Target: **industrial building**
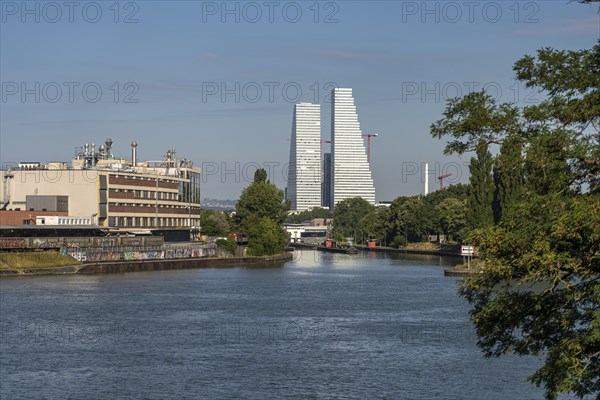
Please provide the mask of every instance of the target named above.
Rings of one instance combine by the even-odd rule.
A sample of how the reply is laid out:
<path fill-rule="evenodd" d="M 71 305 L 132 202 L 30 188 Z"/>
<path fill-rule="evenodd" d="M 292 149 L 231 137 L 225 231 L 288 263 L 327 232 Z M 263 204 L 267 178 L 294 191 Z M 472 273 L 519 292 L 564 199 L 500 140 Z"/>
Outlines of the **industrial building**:
<path fill-rule="evenodd" d="M 200 169 L 193 166 L 192 161 L 177 158 L 175 149 L 168 150 L 162 161 L 144 161 L 137 160 L 137 142 L 131 143 L 131 159 L 114 157 L 111 138 L 98 148 L 93 144 L 86 144 L 77 150 L 72 162 L 49 162 L 45 164 L 37 162 L 23 162 L 10 168 L 0 169 L 0 225 L 15 224 L 14 218 L 20 218 L 32 225 L 37 221 L 45 224 L 52 223 L 69 225 L 88 224 L 121 228 L 137 228 L 200 227 Z"/>
<path fill-rule="evenodd" d="M 321 206 L 321 141 L 320 104 L 300 103 L 295 105 L 293 117 L 288 176 L 288 182 L 286 192 L 286 199 L 290 201 L 292 210 L 302 211 Z"/>

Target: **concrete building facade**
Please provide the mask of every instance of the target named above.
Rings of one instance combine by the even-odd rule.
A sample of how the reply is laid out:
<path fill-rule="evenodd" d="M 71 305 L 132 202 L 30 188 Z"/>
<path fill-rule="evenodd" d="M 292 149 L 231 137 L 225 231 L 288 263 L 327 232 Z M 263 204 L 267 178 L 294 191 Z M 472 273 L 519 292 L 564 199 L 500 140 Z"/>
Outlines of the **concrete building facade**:
<path fill-rule="evenodd" d="M 292 126 L 292 130 L 286 199 L 291 202 L 291 209 L 295 211 L 302 211 L 321 206 L 321 147 L 320 104 L 300 103 L 295 105 Z"/>
<path fill-rule="evenodd" d="M 362 197 L 370 203 L 375 205 L 375 189 L 371 171 L 369 164 L 352 91 L 350 88 L 334 88 L 331 97 L 332 104 L 331 131 L 332 152 L 331 161 L 331 194 L 330 207 L 332 208 L 341 201 L 353 197 Z"/>
<path fill-rule="evenodd" d="M 31 163 L 0 170 L 0 209 L 18 211 L 43 211 L 35 209 L 40 204 L 49 204 L 49 196 L 68 201 L 68 216 L 89 220 L 101 226 L 151 228 L 178 227 L 198 227 L 200 223 L 200 169 L 193 166 L 192 161 L 176 159 L 175 150 L 169 150 L 161 162 L 138 162 L 137 157 L 137 143 L 132 143 L 132 160 L 115 158 L 112 153 L 112 142 L 109 138 L 96 153 L 94 146 L 85 145 L 85 150 L 78 153 L 70 166 L 63 162 L 54 162 L 45 164 Z M 61 212 L 53 215 L 65 215 Z"/>

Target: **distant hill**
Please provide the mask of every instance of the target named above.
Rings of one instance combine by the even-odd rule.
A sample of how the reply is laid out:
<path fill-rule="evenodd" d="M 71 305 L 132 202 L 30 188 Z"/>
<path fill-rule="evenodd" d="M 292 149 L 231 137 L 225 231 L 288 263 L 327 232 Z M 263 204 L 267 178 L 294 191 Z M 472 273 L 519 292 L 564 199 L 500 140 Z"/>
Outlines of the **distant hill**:
<path fill-rule="evenodd" d="M 205 209 L 214 210 L 234 210 L 237 203 L 237 200 L 224 200 L 208 198 L 204 198 L 201 203 L 201 207 Z"/>

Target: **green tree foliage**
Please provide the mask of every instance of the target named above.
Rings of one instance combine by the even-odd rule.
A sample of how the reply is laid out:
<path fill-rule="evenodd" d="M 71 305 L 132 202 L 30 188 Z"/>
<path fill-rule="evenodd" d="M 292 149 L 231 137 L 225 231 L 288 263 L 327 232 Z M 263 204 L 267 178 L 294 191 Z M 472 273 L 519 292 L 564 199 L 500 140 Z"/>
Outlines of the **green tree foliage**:
<path fill-rule="evenodd" d="M 317 218 L 332 218 L 331 212 L 327 209 L 317 207 L 310 210 L 303 211 L 295 214 L 289 214 L 285 220 L 285 223 L 293 224 L 297 224 Z"/>
<path fill-rule="evenodd" d="M 527 55 L 515 63 L 514 69 L 518 79 L 526 83 L 526 87 L 546 92 L 550 98 L 542 102 L 523 108 L 524 137 L 530 138 L 532 158 L 526 161 L 535 167 L 529 169 L 530 178 L 538 169 L 537 181 L 547 192 L 574 189 L 576 193 L 582 185 L 588 185 L 592 182 L 597 183 L 600 176 L 600 90 L 600 41 L 592 49 L 576 51 L 560 51 L 549 48 L 538 50 L 537 58 Z M 545 178 L 553 182 L 541 182 Z M 565 163 L 570 167 L 565 169 Z"/>
<path fill-rule="evenodd" d="M 429 232 L 428 225 L 428 221 L 425 217 L 426 210 L 424 206 L 424 202 L 423 198 L 419 196 L 415 196 L 406 199 L 398 209 L 397 218 L 397 222 L 398 231 L 405 235 L 409 242 L 414 242 L 425 241 Z"/>
<path fill-rule="evenodd" d="M 569 162 L 571 150 L 571 140 L 576 139 L 565 130 L 560 129 L 555 131 L 540 133 L 530 139 L 530 144 L 527 149 L 524 164 L 524 171 L 526 184 L 529 189 L 535 193 L 546 194 L 565 191 L 569 191 L 571 186 L 574 182 Z"/>
<path fill-rule="evenodd" d="M 438 216 L 441 230 L 450 240 L 462 241 L 467 236 L 467 204 L 466 199 L 461 199 L 453 197 L 448 197 L 443 200 L 435 207 L 435 211 Z"/>
<path fill-rule="evenodd" d="M 288 241 L 288 235 L 280 226 L 277 222 L 270 218 L 266 217 L 259 217 L 253 214 L 247 222 L 245 231 L 249 237 L 248 248 L 248 255 L 255 256 L 272 255 L 282 253 Z"/>
<path fill-rule="evenodd" d="M 255 256 L 270 255 L 282 253 L 288 239 L 288 235 L 281 227 L 289 209 L 289 203 L 284 201 L 284 192 L 267 180 L 267 174 L 264 169 L 260 169 L 255 172 L 254 182 L 243 190 L 236 207 L 236 213 L 235 220 L 240 230 L 248 234 L 248 254 Z"/>
<path fill-rule="evenodd" d="M 390 206 L 379 213 L 379 224 L 377 232 L 382 231 L 383 242 L 395 247 L 403 246 L 409 242 L 415 242 L 427 240 L 427 235 L 438 234 L 442 233 L 450 237 L 454 240 L 463 240 L 466 234 L 463 226 L 466 222 L 466 200 L 470 189 L 470 185 L 457 184 L 446 187 L 442 190 L 430 193 L 426 196 L 399 197 L 392 202 Z M 450 210 L 455 211 L 456 215 L 450 216 Z M 459 202 L 464 206 L 458 206 Z"/>
<path fill-rule="evenodd" d="M 373 239 L 377 242 L 384 242 L 386 233 L 385 228 L 388 217 L 388 210 L 385 208 L 375 208 L 370 212 L 359 220 L 357 224 L 357 234 L 356 239 L 357 243 L 364 244 L 369 240 Z"/>
<path fill-rule="evenodd" d="M 495 161 L 494 174 L 494 182 L 495 186 L 494 199 L 494 220 L 497 224 L 501 219 L 504 212 L 508 211 L 523 191 L 524 179 L 524 161 L 522 153 L 523 149 L 522 139 L 515 136 L 511 136 L 506 138 L 500 149 L 500 152 Z"/>
<path fill-rule="evenodd" d="M 266 217 L 273 219 L 276 223 L 281 224 L 285 219 L 289 210 L 289 203 L 284 201 L 284 192 L 271 183 L 266 180 L 266 171 L 263 169 L 256 170 L 254 182 L 243 190 L 236 207 L 235 221 L 242 229 L 245 228 L 245 220 L 252 215 L 258 216 L 259 218 Z"/>
<path fill-rule="evenodd" d="M 217 247 L 221 249 L 234 256 L 236 255 L 237 244 L 235 240 L 230 237 L 226 239 L 220 239 L 216 241 Z"/>
<path fill-rule="evenodd" d="M 231 221 L 229 215 L 223 212 L 219 211 L 202 210 L 201 221 L 201 231 L 202 235 L 211 236 L 225 236 L 232 230 L 231 225 Z"/>
<path fill-rule="evenodd" d="M 560 393 L 572 392 L 580 398 L 590 395 L 600 399 L 600 229 L 600 197 L 597 190 L 600 167 L 600 43 L 592 49 L 579 51 L 558 51 L 548 48 L 538 51 L 537 57 L 527 56 L 518 61 L 514 68 L 518 79 L 525 82 L 527 87 L 545 92 L 548 98 L 538 104 L 525 107 L 517 113 L 519 130 L 515 133 L 508 129 L 493 138 L 505 144 L 515 136 L 523 145 L 523 192 L 503 205 L 499 224 L 474 231 L 470 237 L 480 250 L 482 272 L 462 282 L 460 292 L 472 306 L 471 316 L 478 334 L 478 344 L 487 356 L 498 356 L 508 353 L 539 356 L 545 360 L 543 366 L 530 377 L 531 382 L 546 387 L 546 399 L 556 399 Z M 449 130 L 459 149 L 468 148 L 474 139 L 469 130 Z M 487 126 L 491 123 L 485 112 L 481 121 L 473 118 L 470 122 L 475 126 Z M 504 146 L 498 167 L 502 173 L 506 165 L 501 158 L 513 152 Z"/>
<path fill-rule="evenodd" d="M 375 207 L 367 201 L 359 197 L 353 197 L 355 198 L 346 199 L 335 205 L 333 219 L 334 217 L 334 237 L 339 240 L 342 240 L 348 237 L 356 238 L 362 238 L 363 233 L 360 229 L 358 222 L 370 213 L 375 210 Z"/>
<path fill-rule="evenodd" d="M 495 188 L 492 172 L 493 159 L 486 143 L 482 141 L 476 151 L 477 157 L 472 157 L 469 165 L 471 190 L 470 190 L 467 202 L 468 212 L 468 223 L 470 228 L 478 228 L 492 225 L 494 221 L 493 207 L 493 203 Z"/>
<path fill-rule="evenodd" d="M 519 111 L 517 107 L 509 104 L 497 105 L 493 97 L 483 91 L 470 93 L 462 98 L 450 99 L 443 114 L 443 118 L 433 123 L 430 129 L 431 135 L 435 138 L 449 137 L 451 139 L 447 144 L 444 151 L 447 155 L 455 153 L 462 154 L 466 152 L 487 149 L 485 145 L 496 144 L 501 144 L 505 134 L 519 133 Z"/>
<path fill-rule="evenodd" d="M 257 169 L 257 171 L 255 171 L 254 179 L 254 183 L 266 183 L 268 178 L 268 175 L 266 170 L 261 168 L 262 169 Z"/>
<path fill-rule="evenodd" d="M 480 266 L 484 272 L 466 280 L 458 291 L 474 306 L 471 313 L 478 337 L 478 344 L 488 357 L 510 353 L 545 357 L 545 363 L 530 379 L 534 384 L 546 386 L 546 399 L 555 399 L 560 392 L 572 392 L 581 397 L 600 392 L 600 229 L 600 202 L 597 195 L 570 196 L 556 195 L 536 196 L 518 204 L 498 226 L 477 232 L 474 236 L 482 257 Z"/>
<path fill-rule="evenodd" d="M 506 136 L 520 134 L 521 125 L 520 116 L 520 110 L 512 104 L 497 104 L 495 100 L 485 92 L 472 92 L 461 98 L 449 100 L 442 119 L 433 123 L 430 129 L 432 136 L 436 138 L 450 137 L 444 150 L 444 154 L 475 152 L 476 156 L 472 158 L 469 166 L 471 189 L 467 205 L 469 215 L 468 220 L 470 228 L 477 228 L 491 225 L 494 221 L 494 212 L 493 203 L 495 188 L 493 177 L 493 160 L 488 146 L 492 144 L 502 144 Z"/>

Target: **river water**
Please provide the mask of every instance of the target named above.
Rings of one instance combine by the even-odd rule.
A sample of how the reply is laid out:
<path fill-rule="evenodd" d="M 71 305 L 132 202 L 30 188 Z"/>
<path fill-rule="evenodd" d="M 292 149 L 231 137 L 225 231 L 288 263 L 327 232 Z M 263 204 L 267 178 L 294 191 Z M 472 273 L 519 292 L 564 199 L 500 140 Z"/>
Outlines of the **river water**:
<path fill-rule="evenodd" d="M 524 380 L 540 365 L 538 360 L 509 356 L 498 359 L 485 359 L 475 345 L 474 331 L 468 320 L 468 304 L 456 294 L 457 278 L 444 278 L 443 269 L 456 261 L 435 257 L 359 253 L 351 255 L 298 251 L 294 260 L 281 266 L 149 272 L 108 275 L 5 278 L 0 280 L 0 399 L 233 398 L 256 399 L 277 398 L 498 399 L 541 399 L 544 392 Z"/>

